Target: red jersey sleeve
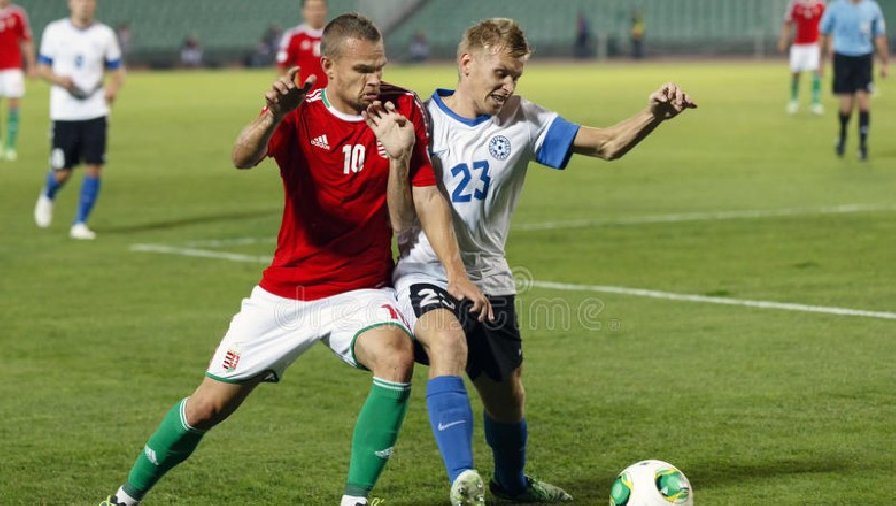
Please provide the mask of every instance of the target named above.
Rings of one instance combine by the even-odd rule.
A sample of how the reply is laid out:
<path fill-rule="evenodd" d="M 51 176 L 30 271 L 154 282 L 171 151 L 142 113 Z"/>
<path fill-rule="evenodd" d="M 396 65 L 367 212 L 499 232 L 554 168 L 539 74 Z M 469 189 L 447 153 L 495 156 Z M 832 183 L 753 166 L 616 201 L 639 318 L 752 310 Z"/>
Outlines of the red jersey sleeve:
<path fill-rule="evenodd" d="M 436 182 L 435 174 L 429 154 L 428 133 L 427 123 L 425 113 L 422 105 L 416 95 L 409 96 L 410 108 L 409 118 L 414 126 L 416 139 L 411 161 L 411 174 L 410 174 L 412 186 L 418 187 L 435 186 Z"/>

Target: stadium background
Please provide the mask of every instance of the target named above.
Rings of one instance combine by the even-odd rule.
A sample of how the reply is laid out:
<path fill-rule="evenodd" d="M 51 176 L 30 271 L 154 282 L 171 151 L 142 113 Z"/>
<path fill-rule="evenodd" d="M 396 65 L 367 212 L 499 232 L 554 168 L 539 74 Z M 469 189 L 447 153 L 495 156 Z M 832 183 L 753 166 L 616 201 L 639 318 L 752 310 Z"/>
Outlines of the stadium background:
<path fill-rule="evenodd" d="M 450 58 L 454 54 L 458 34 L 473 22 L 491 16 L 512 16 L 520 22 L 540 56 L 572 56 L 576 17 L 581 12 L 590 21 L 595 55 L 611 56 L 628 54 L 630 18 L 633 9 L 641 10 L 647 29 L 648 52 L 653 55 L 697 55 L 702 56 L 739 55 L 765 57 L 773 54 L 787 0 L 566 0 L 555 1 L 523 0 L 330 0 L 330 12 L 358 11 L 374 19 L 383 29 L 388 53 L 394 58 L 404 57 L 413 34 L 418 31 L 426 32 L 434 58 Z M 297 23 L 297 0 L 262 0 L 257 2 L 234 0 L 113 0 L 99 3 L 98 18 L 113 27 L 121 23 L 130 23 L 133 36 L 131 64 L 150 64 L 157 67 L 169 66 L 177 60 L 178 48 L 186 35 L 195 34 L 205 47 L 208 65 L 223 65 L 242 61 L 272 22 L 287 28 Z M 28 10 L 33 26 L 40 27 L 65 13 L 60 3 L 46 0 L 23 0 L 18 2 Z M 896 19 L 896 1 L 880 1 L 888 20 Z"/>
<path fill-rule="evenodd" d="M 520 84 L 520 93 L 583 124 L 610 125 L 644 107 L 647 94 L 663 81 L 676 80 L 701 106 L 664 126 L 630 154 L 613 164 L 575 157 L 565 173 L 531 168 L 507 251 L 521 282 L 522 323 L 525 335 L 531 473 L 567 487 L 584 504 L 603 504 L 616 472 L 638 459 L 659 458 L 678 464 L 693 481 L 698 504 L 896 504 L 893 486 L 896 403 L 894 367 L 896 212 L 896 87 L 879 79 L 872 123 L 870 163 L 833 157 L 835 99 L 825 92 L 826 115 L 784 114 L 789 82 L 785 57 L 772 52 L 785 1 L 771 0 L 638 1 L 646 17 L 648 58 L 638 64 L 609 54 L 609 62 L 546 62 L 549 55 L 570 56 L 578 11 L 625 56 L 630 1 L 471 1 L 371 2 L 331 2 L 330 15 L 355 7 L 387 26 L 388 51 L 400 62 L 411 33 L 425 29 L 436 56 L 451 55 L 462 28 L 487 14 L 520 18 L 538 49 Z M 232 170 L 228 153 L 238 130 L 258 112 L 274 71 L 225 68 L 206 71 L 132 71 L 112 113 L 109 158 L 102 193 L 92 223 L 100 238 L 90 243 L 69 241 L 67 232 L 76 202 L 80 175 L 60 194 L 54 224 L 47 231 L 35 229 L 30 213 L 47 168 L 48 86 L 31 80 L 23 105 L 19 161 L 0 165 L 0 504 L 93 504 L 117 486 L 163 413 L 197 383 L 219 338 L 270 257 L 281 211 L 280 181 L 270 160 L 249 173 Z M 154 490 L 145 504 L 334 504 L 342 488 L 352 424 L 369 386 L 369 376 L 349 371 L 320 346 L 288 370 L 280 386 L 260 388 L 235 416 L 212 433 L 189 462 L 173 472 Z M 272 21 L 286 28 L 299 22 L 297 0 L 100 0 L 100 21 L 132 24 L 134 65 L 171 66 L 184 35 L 195 32 L 205 46 L 209 63 L 224 67 L 242 58 Z M 417 368 L 411 408 L 394 456 L 375 493 L 389 506 L 444 505 L 448 486 L 425 415 L 424 368 Z M 454 82 L 455 68 L 439 62 L 429 66 L 389 65 L 386 78 L 425 94 Z M 47 21 L 65 16 L 64 0 L 23 1 L 38 37 Z M 490 458 L 477 424 L 476 457 L 487 476 Z M 894 1 L 882 1 L 893 27 Z M 390 21 L 402 5 L 416 10 Z"/>

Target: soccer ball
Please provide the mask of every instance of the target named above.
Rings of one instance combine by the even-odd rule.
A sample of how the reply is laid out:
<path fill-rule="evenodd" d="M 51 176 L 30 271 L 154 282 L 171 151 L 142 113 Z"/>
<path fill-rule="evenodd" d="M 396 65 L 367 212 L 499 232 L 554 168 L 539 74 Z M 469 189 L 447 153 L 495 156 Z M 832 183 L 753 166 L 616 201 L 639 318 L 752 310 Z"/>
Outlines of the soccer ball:
<path fill-rule="evenodd" d="M 671 464 L 656 460 L 648 460 L 633 464 L 619 474 L 613 484 L 609 499 L 609 506 L 665 506 L 678 505 L 693 506 L 693 498 L 690 483 L 683 473 Z"/>

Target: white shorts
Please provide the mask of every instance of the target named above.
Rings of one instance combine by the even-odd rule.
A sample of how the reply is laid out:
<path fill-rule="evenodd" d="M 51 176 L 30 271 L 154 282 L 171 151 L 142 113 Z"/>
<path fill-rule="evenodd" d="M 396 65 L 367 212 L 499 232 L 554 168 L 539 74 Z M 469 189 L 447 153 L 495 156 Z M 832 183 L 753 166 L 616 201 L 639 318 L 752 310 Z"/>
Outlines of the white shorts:
<path fill-rule="evenodd" d="M 265 381 L 279 381 L 285 369 L 316 342 L 321 341 L 347 364 L 361 369 L 354 355 L 354 343 L 358 336 L 365 331 L 378 326 L 393 325 L 410 336 L 410 330 L 396 309 L 395 291 L 390 288 L 356 290 L 314 301 L 301 301 L 279 297 L 256 285 L 249 298 L 243 300 L 240 311 L 235 315 L 226 334 L 219 344 L 206 373 L 209 378 L 231 383 L 239 383 L 263 374 Z"/>
<path fill-rule="evenodd" d="M 18 69 L 0 71 L 0 97 L 20 98 L 24 96 L 25 92 L 25 83 L 23 70 Z"/>
<path fill-rule="evenodd" d="M 793 73 L 808 71 L 817 71 L 820 66 L 820 48 L 819 44 L 800 45 L 793 44 L 790 49 L 790 66 Z"/>

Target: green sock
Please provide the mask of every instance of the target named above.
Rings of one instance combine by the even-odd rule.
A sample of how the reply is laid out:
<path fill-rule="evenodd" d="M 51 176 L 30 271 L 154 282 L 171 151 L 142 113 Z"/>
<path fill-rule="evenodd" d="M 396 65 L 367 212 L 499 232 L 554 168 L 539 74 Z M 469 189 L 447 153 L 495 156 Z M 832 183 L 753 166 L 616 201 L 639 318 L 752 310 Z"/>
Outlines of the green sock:
<path fill-rule="evenodd" d="M 16 149 L 17 141 L 17 137 L 19 126 L 19 108 L 10 108 L 8 112 L 7 123 L 7 131 L 6 148 L 12 150 Z"/>
<path fill-rule="evenodd" d="M 817 104 L 821 103 L 821 91 L 822 85 L 820 76 L 814 73 L 812 83 L 812 103 Z"/>
<path fill-rule="evenodd" d="M 799 76 L 793 76 L 791 82 L 791 101 L 798 101 L 799 89 Z"/>
<path fill-rule="evenodd" d="M 145 446 L 142 453 L 138 457 L 128 476 L 127 482 L 122 488 L 135 499 L 140 500 L 158 481 L 167 471 L 188 458 L 195 449 L 205 432 L 187 425 L 183 411 L 187 399 L 183 399 L 171 408 Z"/>
<path fill-rule="evenodd" d="M 372 387 L 366 401 L 359 414 L 353 434 L 351 460 L 345 494 L 366 497 L 372 489 L 392 453 L 399 431 L 404 419 L 410 394 L 410 383 L 395 382 L 374 378 Z"/>

